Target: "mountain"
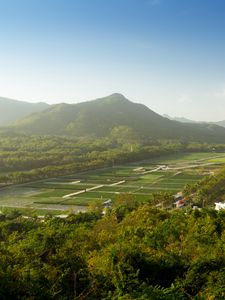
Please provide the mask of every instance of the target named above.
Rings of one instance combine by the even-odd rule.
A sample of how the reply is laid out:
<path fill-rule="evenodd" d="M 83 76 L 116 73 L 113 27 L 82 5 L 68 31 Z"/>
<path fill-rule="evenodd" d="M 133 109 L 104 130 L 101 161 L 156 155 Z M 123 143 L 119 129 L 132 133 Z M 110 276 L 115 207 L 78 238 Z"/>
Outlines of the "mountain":
<path fill-rule="evenodd" d="M 219 126 L 225 127 L 225 120 L 223 120 L 221 121 L 220 121 L 213 123 Z"/>
<path fill-rule="evenodd" d="M 192 120 L 182 117 L 172 117 L 167 114 L 165 114 L 162 116 L 171 120 L 177 121 L 183 123 L 199 123 L 199 122 Z"/>
<path fill-rule="evenodd" d="M 21 119 L 34 112 L 38 112 L 44 110 L 49 107 L 49 105 L 45 103 L 31 103 L 0 97 L 0 126 L 5 126 L 10 125 L 15 122 Z"/>
<path fill-rule="evenodd" d="M 170 120 L 159 115 L 151 110 L 143 104 L 133 103 L 120 94 L 113 94 L 107 97 L 98 99 L 91 101 L 75 104 L 59 104 L 50 106 L 47 110 L 32 114 L 16 124 L 13 128 L 27 133 L 44 134 L 104 137 L 116 132 L 119 134 L 126 134 L 126 129 L 140 138 L 175 139 L 189 140 L 205 142 L 225 142 L 225 129 L 213 124 L 185 124 Z"/>
<path fill-rule="evenodd" d="M 163 117 L 168 118 L 168 119 L 177 121 L 183 123 L 206 123 L 204 124 L 208 123 L 217 125 L 223 127 L 225 127 L 225 120 L 220 121 L 216 122 L 203 122 L 191 120 L 183 117 L 172 117 L 166 114 L 164 114 Z"/>

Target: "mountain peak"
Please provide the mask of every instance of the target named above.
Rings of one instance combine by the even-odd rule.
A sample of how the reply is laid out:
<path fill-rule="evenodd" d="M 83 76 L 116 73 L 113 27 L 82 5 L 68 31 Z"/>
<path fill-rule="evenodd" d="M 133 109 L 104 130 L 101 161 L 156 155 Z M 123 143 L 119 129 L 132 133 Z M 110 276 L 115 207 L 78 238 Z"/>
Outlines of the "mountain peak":
<path fill-rule="evenodd" d="M 119 93 L 114 93 L 112 94 L 108 97 L 115 98 L 126 99 L 125 96 Z"/>
<path fill-rule="evenodd" d="M 126 102 L 126 103 L 130 102 L 131 104 L 131 101 L 129 100 L 123 95 L 119 93 L 114 93 L 110 95 L 109 96 L 97 99 L 95 100 L 100 101 L 103 103 L 108 104 L 124 103 Z"/>
<path fill-rule="evenodd" d="M 120 94 L 115 93 L 109 96 L 81 103 L 71 105 L 67 104 L 55 105 L 46 110 L 29 116 L 16 124 L 14 128 L 21 131 L 34 134 L 71 135 L 81 137 L 110 137 L 115 130 L 119 130 L 120 135 L 123 128 L 128 128 L 141 139 L 177 139 L 203 142 L 222 142 L 225 138 L 225 130 L 218 126 L 214 127 L 202 124 L 183 124 L 169 120 L 157 114 L 142 104 L 134 103 L 130 101 Z"/>

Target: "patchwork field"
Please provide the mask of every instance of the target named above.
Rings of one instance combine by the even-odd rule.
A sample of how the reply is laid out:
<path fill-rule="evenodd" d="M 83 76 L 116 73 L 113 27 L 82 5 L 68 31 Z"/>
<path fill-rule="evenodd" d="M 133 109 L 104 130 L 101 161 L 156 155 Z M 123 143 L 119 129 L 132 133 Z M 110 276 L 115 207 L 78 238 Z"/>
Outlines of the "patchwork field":
<path fill-rule="evenodd" d="M 131 193 L 137 200 L 144 201 L 151 200 L 153 192 L 166 191 L 174 193 L 181 191 L 186 184 L 191 184 L 199 180 L 204 176 L 211 175 L 222 166 L 225 166 L 225 153 L 187 153 L 183 154 L 172 155 L 150 160 L 102 169 L 86 172 L 74 174 L 58 178 L 43 180 L 26 184 L 17 185 L 0 189 L 0 207 L 7 207 L 28 208 L 52 210 L 85 210 L 90 203 L 98 200 L 105 201 L 109 199 L 113 200 L 119 195 L 123 193 Z"/>

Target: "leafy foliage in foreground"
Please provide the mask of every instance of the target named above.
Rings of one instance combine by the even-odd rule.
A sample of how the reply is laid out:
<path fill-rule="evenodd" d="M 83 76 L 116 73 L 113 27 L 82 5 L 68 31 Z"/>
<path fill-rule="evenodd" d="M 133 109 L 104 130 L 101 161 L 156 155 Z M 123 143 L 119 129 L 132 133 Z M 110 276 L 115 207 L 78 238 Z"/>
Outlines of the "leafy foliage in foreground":
<path fill-rule="evenodd" d="M 138 206 L 131 198 L 129 203 L 120 198 L 114 209 L 104 217 L 97 211 L 83 214 L 71 215 L 66 219 L 48 218 L 43 223 L 38 219 L 32 218 L 26 219 L 16 213 L 1 215 L 0 228 L 0 299 L 96 299 L 115 300 L 150 299 L 154 300 L 191 299 L 224 299 L 225 295 L 224 281 L 225 277 L 225 213 L 210 210 L 194 211 L 175 210 L 171 212 L 156 209 L 147 204 Z M 123 215 L 117 213 L 123 211 Z"/>

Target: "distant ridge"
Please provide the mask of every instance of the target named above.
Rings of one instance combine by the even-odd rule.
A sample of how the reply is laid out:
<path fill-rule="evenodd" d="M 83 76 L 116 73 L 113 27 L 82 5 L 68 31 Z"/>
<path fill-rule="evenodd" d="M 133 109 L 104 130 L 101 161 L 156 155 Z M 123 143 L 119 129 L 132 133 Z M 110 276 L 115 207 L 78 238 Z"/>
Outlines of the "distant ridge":
<path fill-rule="evenodd" d="M 214 124 L 222 127 L 225 127 L 225 120 L 214 122 L 204 122 L 191 120 L 183 117 L 172 117 L 166 114 L 164 114 L 163 117 L 183 123 L 193 123 L 197 124 L 198 123 L 202 123 L 206 124 L 206 123 L 210 124 Z"/>
<path fill-rule="evenodd" d="M 17 123 L 13 128 L 26 133 L 39 134 L 64 135 L 102 137 L 110 136 L 115 133 L 118 135 L 128 132 L 139 138 L 158 139 L 177 139 L 193 141 L 225 143 L 225 129 L 213 124 L 185 124 L 170 120 L 159 115 L 144 105 L 140 104 L 134 103 L 127 99 L 121 94 L 115 93 L 110 96 L 76 104 L 59 104 L 50 106 L 45 110 L 37 113 L 33 113 Z"/>
<path fill-rule="evenodd" d="M 27 102 L 10 99 L 8 98 L 0 97 L 0 126 L 5 126 L 10 125 L 15 122 L 21 119 L 34 112 L 39 112 L 49 107 L 49 105 L 45 103 L 29 103 Z"/>
<path fill-rule="evenodd" d="M 163 114 L 163 117 L 167 118 L 171 120 L 177 121 L 183 123 L 202 123 L 204 122 L 199 122 L 183 117 L 172 117 L 167 114 Z"/>
<path fill-rule="evenodd" d="M 223 120 L 221 121 L 216 122 L 213 124 L 217 124 L 219 126 L 225 127 L 225 120 Z"/>

